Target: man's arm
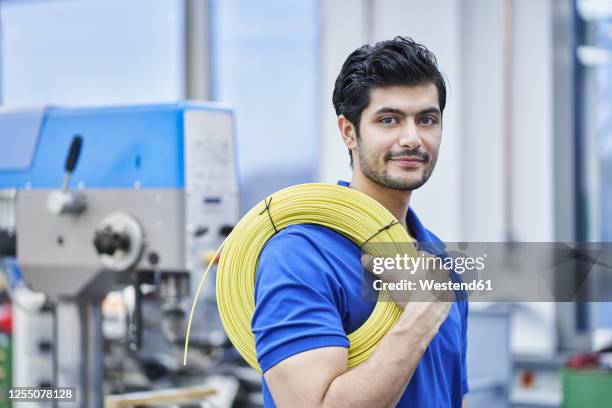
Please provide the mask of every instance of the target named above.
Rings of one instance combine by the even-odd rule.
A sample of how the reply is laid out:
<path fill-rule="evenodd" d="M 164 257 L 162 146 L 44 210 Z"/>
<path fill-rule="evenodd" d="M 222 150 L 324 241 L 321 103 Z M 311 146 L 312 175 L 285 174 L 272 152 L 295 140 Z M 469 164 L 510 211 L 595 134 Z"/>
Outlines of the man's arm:
<path fill-rule="evenodd" d="M 283 360 L 264 373 L 264 377 L 278 408 L 299 406 L 310 407 L 383 407 L 396 406 L 428 345 L 449 313 L 452 303 L 442 302 L 415 302 L 406 304 L 405 310 L 395 325 L 383 338 L 370 358 L 355 368 L 347 370 L 347 349 L 340 347 L 327 347 L 315 349 L 300 353 Z"/>

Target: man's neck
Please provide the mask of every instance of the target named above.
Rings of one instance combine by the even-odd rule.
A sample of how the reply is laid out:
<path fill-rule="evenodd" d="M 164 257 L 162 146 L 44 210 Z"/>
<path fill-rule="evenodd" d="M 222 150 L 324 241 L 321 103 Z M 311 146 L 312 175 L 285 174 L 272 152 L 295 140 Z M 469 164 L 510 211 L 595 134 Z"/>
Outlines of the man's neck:
<path fill-rule="evenodd" d="M 368 195 L 373 198 L 387 208 L 401 223 L 407 229 L 406 220 L 406 216 L 408 211 L 411 194 L 411 191 L 404 191 L 387 188 L 373 181 L 357 171 L 355 171 L 350 183 L 350 187 Z"/>

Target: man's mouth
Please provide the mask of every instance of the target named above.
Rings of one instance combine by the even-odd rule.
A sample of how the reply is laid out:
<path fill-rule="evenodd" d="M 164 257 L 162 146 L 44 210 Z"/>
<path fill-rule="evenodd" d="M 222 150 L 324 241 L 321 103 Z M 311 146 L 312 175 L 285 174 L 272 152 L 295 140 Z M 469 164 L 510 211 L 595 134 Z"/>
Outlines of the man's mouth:
<path fill-rule="evenodd" d="M 393 162 L 398 166 L 405 169 L 415 169 L 419 167 L 426 162 L 425 160 L 419 157 L 409 156 L 405 156 L 401 157 L 394 157 L 389 160 Z"/>

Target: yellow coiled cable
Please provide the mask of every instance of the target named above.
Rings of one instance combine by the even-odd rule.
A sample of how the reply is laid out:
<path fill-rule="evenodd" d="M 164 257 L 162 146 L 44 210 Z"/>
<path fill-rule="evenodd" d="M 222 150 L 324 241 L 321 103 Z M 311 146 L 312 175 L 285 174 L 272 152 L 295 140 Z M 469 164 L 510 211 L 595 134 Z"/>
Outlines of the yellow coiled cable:
<path fill-rule="evenodd" d="M 369 196 L 350 188 L 331 184 L 313 183 L 288 187 L 273 194 L 250 210 L 239 222 L 216 253 L 223 249 L 217 271 L 216 284 L 217 303 L 224 328 L 233 345 L 250 365 L 261 372 L 256 356 L 254 335 L 251 330 L 251 322 L 255 308 L 254 285 L 259 255 L 267 241 L 285 227 L 295 224 L 317 224 L 331 229 L 345 236 L 360 246 L 367 242 L 366 252 L 374 256 L 388 256 L 392 253 L 406 253 L 413 257 L 417 254 L 411 239 L 404 229 L 387 209 Z M 348 368 L 356 366 L 368 358 L 382 338 L 395 323 L 401 314 L 401 310 L 386 291 L 382 291 L 372 313 L 362 326 L 348 335 L 349 345 Z M 186 365 L 188 342 L 193 314 L 202 283 L 211 267 L 212 261 L 202 278 L 193 303 L 186 336 L 184 360 Z"/>

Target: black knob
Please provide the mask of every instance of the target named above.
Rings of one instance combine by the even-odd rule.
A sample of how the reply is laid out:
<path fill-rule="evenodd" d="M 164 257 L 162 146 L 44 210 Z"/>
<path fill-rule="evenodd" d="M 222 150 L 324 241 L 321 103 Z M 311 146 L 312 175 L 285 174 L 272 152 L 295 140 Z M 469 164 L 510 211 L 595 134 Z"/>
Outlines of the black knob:
<path fill-rule="evenodd" d="M 39 343 L 39 348 L 40 352 L 44 353 L 48 353 L 52 351 L 52 345 L 50 341 L 48 340 L 41 340 Z"/>
<path fill-rule="evenodd" d="M 158 264 L 159 262 L 159 258 L 160 258 L 157 252 L 153 251 L 151 251 L 148 255 L 148 260 L 150 264 L 154 266 Z"/>
<path fill-rule="evenodd" d="M 77 163 L 80 154 L 82 143 L 82 139 L 80 135 L 75 135 L 72 140 L 68 155 L 66 160 L 65 167 L 65 172 L 72 173 Z"/>
<path fill-rule="evenodd" d="M 208 232 L 208 228 L 204 226 L 198 226 L 195 231 L 194 234 L 195 237 L 200 237 L 204 235 Z"/>
<path fill-rule="evenodd" d="M 219 234 L 224 237 L 228 236 L 233 230 L 233 226 L 229 225 L 223 225 L 219 230 Z"/>
<path fill-rule="evenodd" d="M 128 251 L 130 247 L 130 240 L 128 234 L 115 232 L 110 226 L 106 226 L 104 229 L 95 231 L 94 246 L 99 254 L 113 255 L 118 250 Z"/>

